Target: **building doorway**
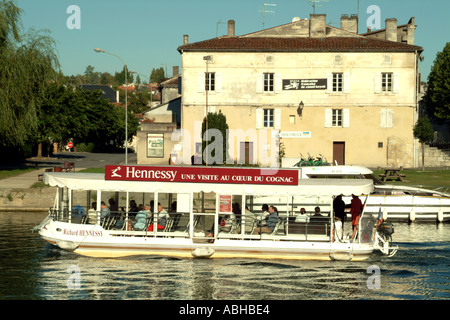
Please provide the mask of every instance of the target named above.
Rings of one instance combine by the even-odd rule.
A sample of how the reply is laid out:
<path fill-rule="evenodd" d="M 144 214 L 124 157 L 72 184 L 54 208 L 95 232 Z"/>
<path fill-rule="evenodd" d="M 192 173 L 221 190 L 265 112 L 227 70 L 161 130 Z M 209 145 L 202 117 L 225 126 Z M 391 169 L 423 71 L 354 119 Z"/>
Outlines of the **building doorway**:
<path fill-rule="evenodd" d="M 345 165 L 345 142 L 333 142 L 333 163 L 336 164 L 336 163 L 339 165 Z"/>
<path fill-rule="evenodd" d="M 240 142 L 240 163 L 245 164 L 253 164 L 253 142 Z"/>

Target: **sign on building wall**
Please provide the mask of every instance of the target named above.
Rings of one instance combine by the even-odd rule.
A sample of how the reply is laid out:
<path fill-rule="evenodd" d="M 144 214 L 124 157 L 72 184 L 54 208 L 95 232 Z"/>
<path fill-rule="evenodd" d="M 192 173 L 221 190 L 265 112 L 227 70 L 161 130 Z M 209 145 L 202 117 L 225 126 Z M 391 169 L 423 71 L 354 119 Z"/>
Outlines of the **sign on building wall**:
<path fill-rule="evenodd" d="M 164 157 L 164 134 L 162 133 L 160 134 L 148 134 L 147 137 L 147 157 L 156 158 L 160 158 Z"/>
<path fill-rule="evenodd" d="M 279 133 L 279 137 L 282 138 L 312 138 L 311 133 L 311 131 L 282 131 Z"/>
<path fill-rule="evenodd" d="M 283 79 L 283 90 L 326 90 L 327 88 L 327 79 L 325 78 L 323 79 Z"/>

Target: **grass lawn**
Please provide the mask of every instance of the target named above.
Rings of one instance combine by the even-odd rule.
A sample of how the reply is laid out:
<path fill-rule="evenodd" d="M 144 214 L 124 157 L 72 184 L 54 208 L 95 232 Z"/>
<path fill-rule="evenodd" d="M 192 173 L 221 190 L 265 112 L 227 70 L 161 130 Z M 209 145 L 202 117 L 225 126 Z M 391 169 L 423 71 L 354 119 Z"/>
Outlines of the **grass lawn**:
<path fill-rule="evenodd" d="M 9 177 L 22 174 L 28 172 L 36 170 L 35 168 L 26 168 L 24 169 L 0 169 L 0 179 L 8 178 Z"/>
<path fill-rule="evenodd" d="M 441 187 L 450 188 L 450 170 L 431 170 L 426 169 L 423 171 L 420 169 L 416 170 L 410 169 L 405 169 L 400 172 L 406 175 L 403 182 L 399 181 L 386 181 L 386 184 L 399 185 L 417 186 L 421 186 L 430 188 L 434 188 Z M 374 170 L 375 175 L 379 178 L 379 174 L 383 174 L 385 170 Z"/>

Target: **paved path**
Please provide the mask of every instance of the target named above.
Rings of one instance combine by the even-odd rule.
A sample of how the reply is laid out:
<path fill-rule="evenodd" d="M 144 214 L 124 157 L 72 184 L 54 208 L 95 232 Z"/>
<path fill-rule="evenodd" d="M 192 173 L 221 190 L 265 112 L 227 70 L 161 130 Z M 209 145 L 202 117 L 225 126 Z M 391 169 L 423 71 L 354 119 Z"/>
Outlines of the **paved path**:
<path fill-rule="evenodd" d="M 39 169 L 19 175 L 3 179 L 0 179 L 0 189 L 23 188 L 29 188 L 38 181 L 38 176 L 45 172 L 45 168 L 51 168 L 56 166 L 63 167 L 65 162 L 66 161 L 75 163 L 75 171 L 87 168 L 101 168 L 108 164 L 112 165 L 117 164 L 125 164 L 125 154 L 109 154 L 73 152 L 63 152 L 55 155 L 51 158 L 41 158 L 43 159 L 33 158 L 28 159 L 24 164 L 38 167 Z M 128 153 L 128 164 L 136 164 L 137 154 L 133 153 Z"/>

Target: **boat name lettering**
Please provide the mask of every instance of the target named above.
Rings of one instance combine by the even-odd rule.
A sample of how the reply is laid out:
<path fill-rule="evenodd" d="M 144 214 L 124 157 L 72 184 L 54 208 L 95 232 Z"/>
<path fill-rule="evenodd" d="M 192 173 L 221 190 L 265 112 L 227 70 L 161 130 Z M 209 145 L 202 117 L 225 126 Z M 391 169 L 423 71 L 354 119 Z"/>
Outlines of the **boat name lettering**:
<path fill-rule="evenodd" d="M 67 235 L 78 236 L 85 236 L 102 237 L 102 231 L 94 230 L 76 230 L 64 229 L 63 232 L 63 234 Z"/>

